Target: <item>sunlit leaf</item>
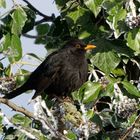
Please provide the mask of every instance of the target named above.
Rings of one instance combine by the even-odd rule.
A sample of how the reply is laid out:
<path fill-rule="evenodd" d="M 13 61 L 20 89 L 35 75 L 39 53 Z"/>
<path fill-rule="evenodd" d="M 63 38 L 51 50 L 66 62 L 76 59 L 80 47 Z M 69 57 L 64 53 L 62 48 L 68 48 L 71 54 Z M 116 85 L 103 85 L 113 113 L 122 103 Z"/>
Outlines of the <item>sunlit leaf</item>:
<path fill-rule="evenodd" d="M 93 51 L 93 55 L 91 59 L 91 62 L 97 67 L 101 70 L 105 72 L 107 74 L 108 74 L 116 68 L 120 62 L 120 59 L 118 55 L 113 49 L 114 49 L 114 45 L 109 42 L 109 41 L 104 40 L 100 40 L 96 42 L 95 43 L 95 44 L 97 47 L 95 51 Z"/>
<path fill-rule="evenodd" d="M 11 37 L 9 33 L 5 35 L 4 34 L 2 45 L 1 47 L 3 48 L 3 51 L 8 51 L 8 49 L 11 45 Z"/>
<path fill-rule="evenodd" d="M 83 94 L 83 97 L 82 102 L 84 103 L 88 103 L 92 101 L 95 101 L 97 98 L 101 89 L 101 84 L 97 83 L 94 83 L 89 81 L 85 83 L 82 88 L 82 91 L 78 91 L 82 93 L 80 94 Z"/>
<path fill-rule="evenodd" d="M 21 34 L 23 28 L 27 19 L 27 16 L 25 12 L 21 7 L 17 7 L 17 10 L 16 8 L 12 14 L 13 23 L 12 24 L 12 30 L 11 28 L 12 33 L 16 35 Z"/>
<path fill-rule="evenodd" d="M 117 76 L 124 76 L 125 74 L 124 70 L 120 68 L 117 68 L 113 70 L 112 73 Z"/>
<path fill-rule="evenodd" d="M 6 76 L 10 77 L 12 74 L 12 70 L 11 63 L 5 70 L 4 72 Z"/>
<path fill-rule="evenodd" d="M 6 1 L 4 0 L 0 0 L 0 7 L 6 8 Z"/>
<path fill-rule="evenodd" d="M 90 119 L 94 116 L 94 113 L 92 109 L 91 109 L 87 111 L 86 114 L 87 118 Z"/>
<path fill-rule="evenodd" d="M 17 86 L 20 85 L 21 85 L 28 79 L 29 75 L 29 71 L 22 69 L 20 69 L 19 72 L 15 73 L 17 74 L 16 78 L 16 82 Z"/>
<path fill-rule="evenodd" d="M 69 131 L 66 136 L 68 137 L 66 138 L 69 138 L 71 140 L 77 140 L 77 137 L 73 132 Z"/>
<path fill-rule="evenodd" d="M 20 114 L 15 114 L 12 118 L 12 122 L 17 125 L 21 125 L 25 127 L 29 127 L 30 123 L 31 125 L 31 120 L 27 117 Z"/>
<path fill-rule="evenodd" d="M 8 57 L 10 62 L 13 63 L 21 59 L 22 55 L 22 48 L 20 38 L 16 35 L 12 35 L 11 40 L 11 47 L 7 48 L 9 49 L 9 56 Z"/>
<path fill-rule="evenodd" d="M 101 10 L 101 5 L 104 0 L 84 0 L 85 5 L 94 13 L 94 14 L 96 18 Z"/>
<path fill-rule="evenodd" d="M 138 97 L 140 98 L 140 93 L 136 87 L 128 81 L 123 81 L 122 83 L 124 87 L 128 92 L 129 94 L 133 96 Z"/>
<path fill-rule="evenodd" d="M 139 28 L 135 28 L 135 29 L 129 31 L 126 37 L 127 43 L 127 44 L 130 48 L 134 50 L 138 53 L 140 53 L 140 29 Z"/>

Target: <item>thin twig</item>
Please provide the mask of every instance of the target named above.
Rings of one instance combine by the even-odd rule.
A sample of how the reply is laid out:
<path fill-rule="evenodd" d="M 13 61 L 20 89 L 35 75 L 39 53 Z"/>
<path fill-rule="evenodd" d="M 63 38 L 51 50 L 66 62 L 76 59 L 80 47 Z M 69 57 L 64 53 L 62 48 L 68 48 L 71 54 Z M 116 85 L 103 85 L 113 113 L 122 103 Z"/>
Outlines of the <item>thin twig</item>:
<path fill-rule="evenodd" d="M 54 13 L 52 16 L 48 16 L 44 14 L 34 7 L 29 1 L 25 0 L 23 0 L 27 5 L 28 3 L 28 7 L 32 9 L 34 11 L 39 15 L 43 17 L 44 17 L 45 21 L 53 21 L 55 17 L 54 18 Z"/>
<path fill-rule="evenodd" d="M 1 58 L 0 61 L 1 61 L 6 58 L 5 56 Z"/>
<path fill-rule="evenodd" d="M 46 20 L 45 18 L 42 19 L 35 22 L 35 26 L 40 24 L 47 21 Z"/>
<path fill-rule="evenodd" d="M 18 112 L 22 113 L 26 116 L 30 118 L 33 118 L 33 114 L 34 113 L 30 112 L 24 108 L 19 106 L 18 106 L 12 102 L 7 99 L 5 99 L 1 97 L 0 98 L 0 103 L 2 103 L 8 106 L 14 110 Z"/>
<path fill-rule="evenodd" d="M 26 33 L 22 34 L 24 37 L 33 38 L 33 39 L 42 38 L 48 36 L 46 34 L 42 35 L 36 35 L 38 36 L 34 35 L 24 34 Z"/>
<path fill-rule="evenodd" d="M 125 133 L 121 136 L 119 140 L 126 140 L 127 136 L 131 134 L 137 123 L 138 124 L 140 120 L 140 115 L 139 115 L 134 122 L 131 127 L 128 128 Z"/>

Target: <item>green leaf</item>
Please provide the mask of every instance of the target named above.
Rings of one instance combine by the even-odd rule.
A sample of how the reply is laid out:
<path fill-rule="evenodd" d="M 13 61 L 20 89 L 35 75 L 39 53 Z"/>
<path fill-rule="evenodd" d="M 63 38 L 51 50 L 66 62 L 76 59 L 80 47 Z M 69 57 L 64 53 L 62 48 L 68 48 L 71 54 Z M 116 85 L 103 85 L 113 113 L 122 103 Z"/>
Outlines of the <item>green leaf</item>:
<path fill-rule="evenodd" d="M 124 88 L 128 91 L 129 94 L 133 96 L 138 97 L 140 98 L 140 93 L 136 87 L 128 81 L 123 81 L 122 83 Z"/>
<path fill-rule="evenodd" d="M 2 45 L 3 52 L 4 51 L 8 50 L 8 49 L 11 45 L 11 37 L 9 33 L 5 35 L 4 34 Z"/>
<path fill-rule="evenodd" d="M 36 14 L 35 11 L 34 11 L 28 7 L 25 7 L 24 5 L 23 9 L 26 13 L 27 17 L 27 19 L 23 28 L 22 33 L 25 33 L 33 29 L 35 25 Z"/>
<path fill-rule="evenodd" d="M 63 8 L 69 0 L 55 0 L 55 2 L 58 8 L 59 9 Z"/>
<path fill-rule="evenodd" d="M 13 121 L 11 122 L 17 125 L 21 125 L 25 127 L 29 127 L 29 125 L 30 125 L 32 121 L 27 117 L 24 116 L 20 114 L 15 114 L 12 118 L 11 120 Z"/>
<path fill-rule="evenodd" d="M 94 50 L 96 51 L 93 51 L 93 55 L 91 59 L 92 64 L 94 65 L 107 74 L 108 74 L 116 68 L 120 62 L 120 59 L 118 55 L 114 50 L 114 45 L 109 42 L 110 41 L 99 39 L 101 40 L 96 41 L 95 44 L 98 47 Z"/>
<path fill-rule="evenodd" d="M 27 16 L 24 10 L 19 6 L 18 5 L 17 10 L 16 8 L 12 14 L 12 18 L 13 20 L 11 32 L 16 35 L 22 34 L 21 33 L 27 19 Z"/>
<path fill-rule="evenodd" d="M 98 114 L 94 114 L 93 119 L 92 117 L 92 121 L 96 123 L 98 125 L 99 125 L 100 128 L 102 128 L 102 121 L 99 115 Z"/>
<path fill-rule="evenodd" d="M 117 68 L 113 70 L 112 73 L 117 76 L 125 76 L 125 74 L 124 70 L 120 68 Z"/>
<path fill-rule="evenodd" d="M 17 86 L 20 85 L 21 85 L 28 79 L 29 75 L 29 71 L 22 69 L 20 69 L 19 72 L 15 73 L 17 74 L 16 81 Z"/>
<path fill-rule="evenodd" d="M 126 9 L 123 9 L 122 4 L 123 6 L 123 1 L 116 2 L 118 1 L 115 0 L 111 0 L 113 1 L 105 1 L 103 4 L 103 8 L 107 10 L 106 11 L 108 14 L 108 18 L 107 16 L 106 21 L 112 30 L 113 30 L 115 38 L 117 38 L 123 33 L 126 31 L 126 26 L 125 22 L 126 14 L 127 14 Z"/>
<path fill-rule="evenodd" d="M 4 0 L 0 0 L 0 7 L 6 8 L 6 1 Z"/>
<path fill-rule="evenodd" d="M 9 52 L 8 58 L 11 63 L 13 63 L 20 60 L 22 56 L 22 51 L 21 42 L 18 36 L 14 35 L 12 35 L 11 40 L 11 47 L 9 48 L 10 50 L 10 54 Z"/>
<path fill-rule="evenodd" d="M 83 94 L 83 97 L 82 102 L 84 103 L 88 103 L 92 101 L 95 101 L 97 98 L 101 89 L 101 84 L 97 83 L 94 83 L 89 81 L 85 83 L 82 87 L 79 92 L 82 92 L 79 94 Z"/>
<path fill-rule="evenodd" d="M 66 135 L 69 140 L 77 140 L 77 138 L 76 134 L 72 133 L 74 132 L 69 131 L 67 135 Z"/>
<path fill-rule="evenodd" d="M 140 28 L 135 28 L 131 30 L 127 33 L 126 38 L 127 42 L 127 46 L 134 50 L 138 53 L 140 53 Z"/>
<path fill-rule="evenodd" d="M 94 115 L 94 113 L 92 109 L 89 109 L 86 113 L 86 115 L 88 119 L 88 120 L 92 118 Z"/>
<path fill-rule="evenodd" d="M 83 16 L 86 14 L 87 10 L 79 6 L 78 6 L 76 10 L 69 13 L 68 13 L 67 17 L 71 18 L 74 22 L 74 24 Z"/>
<path fill-rule="evenodd" d="M 114 94 L 114 83 L 112 82 L 110 82 L 105 89 L 105 92 L 103 96 L 105 95 L 106 96 L 112 97 Z"/>
<path fill-rule="evenodd" d="M 42 62 L 43 61 L 40 57 L 33 53 L 28 53 L 25 55 L 30 56 L 37 59 L 38 60 Z"/>
<path fill-rule="evenodd" d="M 41 35 L 47 35 L 48 31 L 49 33 L 50 25 L 48 24 L 41 24 L 37 26 L 36 29 L 38 36 L 41 36 L 39 37 L 35 40 L 36 45 L 37 44 L 41 44 L 41 43 L 45 44 L 46 42 L 46 37 Z"/>
<path fill-rule="evenodd" d="M 85 5 L 93 12 L 95 17 L 97 17 L 100 11 L 101 11 L 101 7 L 102 3 L 104 0 L 84 0 Z"/>
<path fill-rule="evenodd" d="M 50 25 L 46 23 L 47 24 L 39 24 L 36 28 L 37 32 L 39 35 L 43 35 L 47 33 L 49 31 L 50 27 Z"/>
<path fill-rule="evenodd" d="M 4 72 L 6 76 L 11 77 L 12 73 L 11 63 L 5 70 L 5 72 Z"/>

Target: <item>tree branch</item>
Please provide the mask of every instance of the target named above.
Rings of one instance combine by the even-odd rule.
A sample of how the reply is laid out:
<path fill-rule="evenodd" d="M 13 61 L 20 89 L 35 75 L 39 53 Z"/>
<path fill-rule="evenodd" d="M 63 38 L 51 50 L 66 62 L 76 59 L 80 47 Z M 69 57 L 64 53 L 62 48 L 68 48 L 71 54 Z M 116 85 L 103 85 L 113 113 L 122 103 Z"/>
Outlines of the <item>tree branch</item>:
<path fill-rule="evenodd" d="M 14 110 L 22 113 L 26 116 L 30 118 L 33 118 L 33 114 L 34 113 L 30 112 L 29 111 L 22 107 L 18 106 L 7 99 L 5 99 L 1 97 L 0 98 L 0 103 L 2 103 L 8 106 Z"/>
<path fill-rule="evenodd" d="M 53 16 L 48 16 L 42 13 L 32 5 L 29 1 L 25 0 L 22 0 L 27 4 L 28 4 L 29 9 L 30 8 L 39 15 L 45 18 L 43 19 L 46 21 L 51 21 L 52 22 L 55 18 L 54 14 L 51 15 Z"/>

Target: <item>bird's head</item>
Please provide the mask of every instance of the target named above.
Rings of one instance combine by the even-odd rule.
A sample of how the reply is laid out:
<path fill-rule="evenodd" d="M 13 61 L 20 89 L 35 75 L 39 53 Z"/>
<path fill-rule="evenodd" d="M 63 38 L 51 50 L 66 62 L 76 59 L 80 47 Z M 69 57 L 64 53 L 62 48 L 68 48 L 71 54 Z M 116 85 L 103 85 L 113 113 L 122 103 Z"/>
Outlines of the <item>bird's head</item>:
<path fill-rule="evenodd" d="M 91 44 L 87 44 L 87 45 L 82 42 L 82 41 L 78 39 L 75 39 L 68 41 L 66 45 L 66 47 L 69 47 L 75 50 L 77 50 L 84 51 L 84 52 L 88 50 L 92 50 L 92 49 L 96 48 L 96 46 Z"/>

